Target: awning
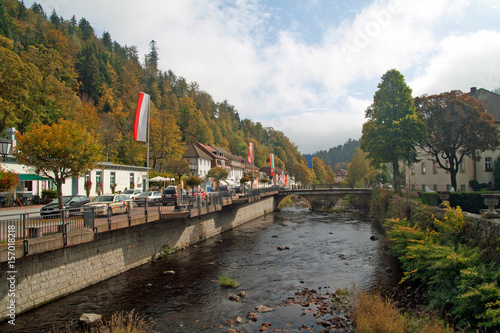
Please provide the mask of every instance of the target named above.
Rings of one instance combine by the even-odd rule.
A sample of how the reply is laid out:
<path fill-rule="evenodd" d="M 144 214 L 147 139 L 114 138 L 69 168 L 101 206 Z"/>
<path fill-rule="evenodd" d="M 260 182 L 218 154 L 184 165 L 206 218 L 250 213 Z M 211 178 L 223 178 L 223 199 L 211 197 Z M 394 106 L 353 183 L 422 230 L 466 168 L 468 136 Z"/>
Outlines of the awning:
<path fill-rule="evenodd" d="M 50 180 L 49 178 L 45 178 L 35 174 L 19 174 L 20 181 L 45 181 Z"/>

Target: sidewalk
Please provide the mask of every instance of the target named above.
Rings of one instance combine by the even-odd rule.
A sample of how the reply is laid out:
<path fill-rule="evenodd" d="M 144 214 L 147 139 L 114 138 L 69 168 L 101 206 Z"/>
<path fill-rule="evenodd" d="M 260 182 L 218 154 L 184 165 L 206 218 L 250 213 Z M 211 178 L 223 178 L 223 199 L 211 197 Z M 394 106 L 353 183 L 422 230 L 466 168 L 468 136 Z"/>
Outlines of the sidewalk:
<path fill-rule="evenodd" d="M 39 213 L 41 207 L 45 206 L 43 205 L 27 205 L 29 206 L 25 206 L 21 207 L 20 206 L 12 207 L 6 207 L 0 208 L 0 216 L 14 215 L 16 214 L 35 213 Z"/>

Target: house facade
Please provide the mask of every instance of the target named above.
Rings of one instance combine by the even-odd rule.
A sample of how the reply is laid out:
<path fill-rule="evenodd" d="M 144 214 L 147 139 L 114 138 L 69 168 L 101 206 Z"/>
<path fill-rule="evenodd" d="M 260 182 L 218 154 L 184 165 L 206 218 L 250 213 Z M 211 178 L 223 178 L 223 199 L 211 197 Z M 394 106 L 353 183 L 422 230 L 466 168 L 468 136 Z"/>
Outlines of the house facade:
<path fill-rule="evenodd" d="M 111 193 L 113 188 L 116 192 L 131 188 L 138 188 L 145 190 L 147 174 L 147 168 L 143 167 L 131 166 L 102 162 L 94 169 L 82 176 L 77 178 L 69 178 L 64 181 L 62 189 L 63 195 L 86 195 L 85 183 L 88 181 L 92 182 L 89 188 L 89 197 L 97 196 L 99 192 L 104 193 Z M 19 173 L 20 181 L 17 192 L 21 192 L 28 195 L 36 195 L 41 196 L 43 190 L 55 190 L 55 185 L 50 179 L 39 176 L 35 174 L 27 167 L 12 160 L 2 163 L 3 168 Z"/>
<path fill-rule="evenodd" d="M 188 160 L 189 164 L 189 167 L 191 174 L 196 175 L 203 179 L 207 176 L 208 171 L 211 169 L 212 161 L 212 157 L 206 153 L 201 148 L 194 144 L 188 144 L 184 153 L 182 157 Z"/>
<path fill-rule="evenodd" d="M 416 192 L 429 191 L 448 191 L 452 190 L 451 185 L 450 174 L 446 171 L 438 166 L 437 162 L 430 155 L 420 151 L 417 158 L 421 161 L 406 168 L 406 187 Z M 488 184 L 488 187 L 492 188 L 494 184 L 494 177 L 493 172 L 495 160 L 500 156 L 500 149 L 483 152 L 476 161 L 466 156 L 457 173 L 457 189 L 452 189 L 456 191 L 472 191 L 469 185 L 469 180 L 476 180 L 480 183 Z M 500 127 L 500 95 L 481 88 L 477 89 L 473 87 L 468 94 L 480 100 L 485 105 L 485 110 L 493 116 L 495 124 Z"/>

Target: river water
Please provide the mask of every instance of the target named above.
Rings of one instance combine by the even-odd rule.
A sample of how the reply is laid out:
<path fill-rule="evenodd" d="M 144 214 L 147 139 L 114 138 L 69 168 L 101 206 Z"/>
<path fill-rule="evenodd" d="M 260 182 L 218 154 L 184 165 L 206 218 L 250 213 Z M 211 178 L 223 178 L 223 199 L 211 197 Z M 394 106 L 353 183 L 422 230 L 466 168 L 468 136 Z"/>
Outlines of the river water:
<path fill-rule="evenodd" d="M 230 327 L 227 321 L 235 321 L 239 315 L 243 322 L 232 327 L 240 332 L 258 332 L 263 323 L 270 323 L 273 330 L 280 332 L 298 332 L 300 327 L 306 327 L 313 332 L 320 332 L 324 329 L 310 310 L 295 304 L 283 306 L 284 301 L 292 299 L 297 291 L 313 289 L 320 293 L 334 293 L 336 289 L 356 287 L 366 289 L 394 284 L 398 279 L 392 258 L 385 254 L 381 232 L 369 221 L 345 215 L 316 213 L 304 208 L 289 208 L 252 221 L 235 229 L 166 257 L 144 265 L 18 316 L 16 320 L 16 329 L 4 322 L 0 324 L 0 332 L 63 332 L 76 327 L 81 313 L 98 313 L 106 317 L 117 311 L 133 311 L 153 321 L 155 332 L 226 332 Z M 237 281 L 239 285 L 236 289 L 220 287 L 219 277 L 226 274 Z M 261 305 L 273 308 L 272 312 L 256 313 L 257 321 L 249 321 L 246 314 Z M 229 300 L 230 296 L 245 290 L 246 296 L 239 301 Z"/>

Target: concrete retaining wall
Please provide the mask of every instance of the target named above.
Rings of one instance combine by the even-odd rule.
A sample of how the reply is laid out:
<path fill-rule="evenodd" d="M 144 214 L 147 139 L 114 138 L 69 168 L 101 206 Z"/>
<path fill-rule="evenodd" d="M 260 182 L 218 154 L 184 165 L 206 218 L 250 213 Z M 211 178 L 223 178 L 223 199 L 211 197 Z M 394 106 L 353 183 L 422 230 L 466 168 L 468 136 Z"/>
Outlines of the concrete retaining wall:
<path fill-rule="evenodd" d="M 87 240 L 79 244 L 51 251 L 26 256 L 16 260 L 14 268 L 8 266 L 8 262 L 1 262 L 2 280 L 0 287 L 0 296 L 1 300 L 0 320 L 10 319 L 8 306 L 13 298 L 16 302 L 15 307 L 16 315 L 40 305 L 84 288 L 147 262 L 156 254 L 160 253 L 163 246 L 182 247 L 194 244 L 273 211 L 275 197 L 271 196 L 255 202 L 224 206 L 222 210 L 192 218 L 180 219 L 168 221 L 158 221 L 135 225 L 125 228 L 99 233 L 95 241 L 91 232 L 79 238 Z M 15 283 L 6 283 L 11 275 L 15 276 Z M 16 297 L 11 297 L 13 292 Z"/>

